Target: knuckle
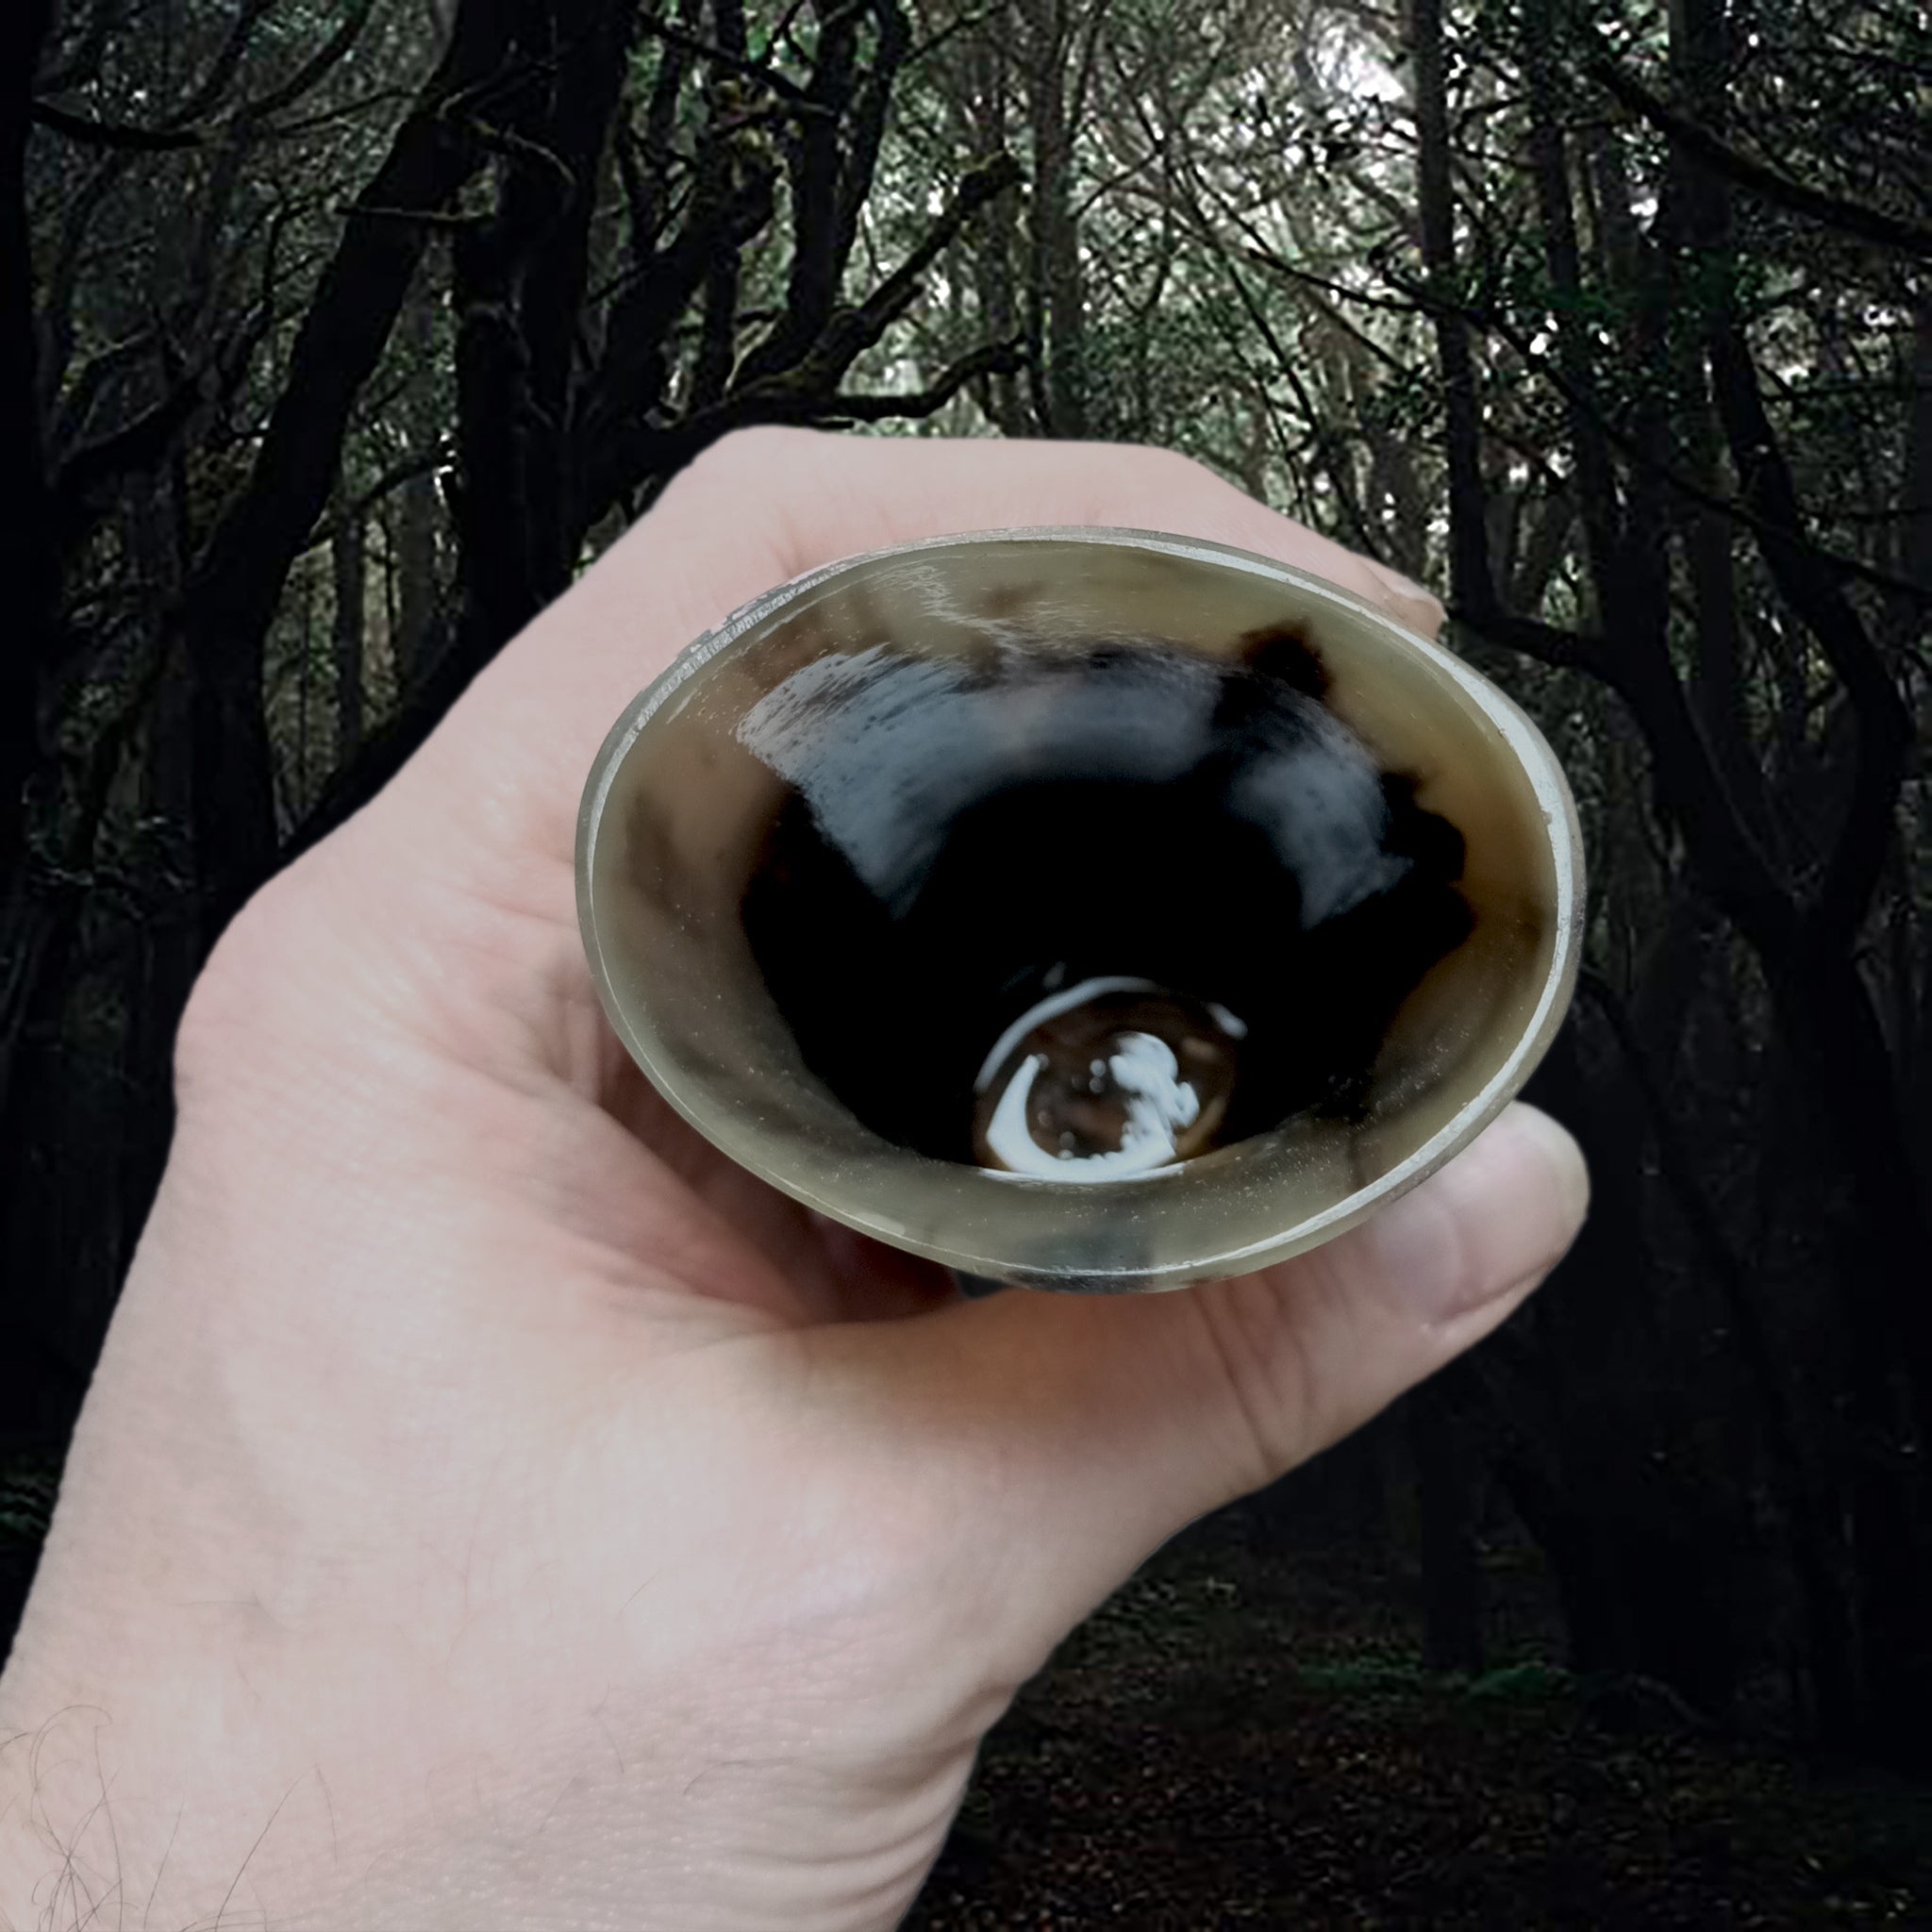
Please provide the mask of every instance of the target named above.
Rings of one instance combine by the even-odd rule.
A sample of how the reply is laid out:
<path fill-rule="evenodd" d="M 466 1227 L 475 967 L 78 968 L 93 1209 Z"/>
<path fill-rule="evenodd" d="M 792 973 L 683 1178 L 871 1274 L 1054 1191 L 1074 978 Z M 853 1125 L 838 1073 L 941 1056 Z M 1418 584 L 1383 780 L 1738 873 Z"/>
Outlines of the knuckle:
<path fill-rule="evenodd" d="M 753 425 L 732 429 L 708 445 L 693 461 L 692 470 L 708 475 L 734 475 L 761 471 L 806 432 L 781 425 Z"/>
<path fill-rule="evenodd" d="M 1197 485 L 1202 478 L 1212 478 L 1215 483 L 1224 485 L 1224 480 L 1208 465 L 1184 452 L 1166 445 L 1135 445 L 1123 452 L 1130 462 L 1138 463 L 1149 473 L 1165 480 L 1185 479 Z"/>

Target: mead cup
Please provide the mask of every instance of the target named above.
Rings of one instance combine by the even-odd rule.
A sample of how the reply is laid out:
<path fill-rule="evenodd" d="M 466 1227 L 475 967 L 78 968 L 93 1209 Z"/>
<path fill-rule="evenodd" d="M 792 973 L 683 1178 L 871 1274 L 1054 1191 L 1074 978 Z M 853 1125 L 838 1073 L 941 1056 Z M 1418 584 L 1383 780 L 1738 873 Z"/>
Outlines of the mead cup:
<path fill-rule="evenodd" d="M 644 1074 L 692 1126 L 752 1173 L 837 1221 L 971 1275 L 1044 1289 L 1141 1291 L 1245 1272 L 1328 1241 L 1422 1179 L 1481 1131 L 1530 1074 L 1562 1018 L 1575 979 L 1583 891 L 1575 810 L 1560 767 L 1529 718 L 1467 664 L 1332 584 L 1268 558 L 1204 541 L 1124 529 L 1054 528 L 942 538 L 841 560 L 770 591 L 691 645 L 618 719 L 592 766 L 580 811 L 577 871 L 581 927 L 605 1011 Z"/>

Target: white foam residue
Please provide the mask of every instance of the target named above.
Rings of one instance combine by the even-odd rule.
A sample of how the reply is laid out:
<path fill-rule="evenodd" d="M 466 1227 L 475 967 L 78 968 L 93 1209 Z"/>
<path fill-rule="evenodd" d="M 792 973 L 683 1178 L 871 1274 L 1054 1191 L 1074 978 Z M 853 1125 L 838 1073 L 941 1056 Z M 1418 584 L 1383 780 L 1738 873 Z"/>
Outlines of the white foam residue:
<path fill-rule="evenodd" d="M 1035 1140 L 1027 1124 L 1027 1108 L 1035 1083 L 1048 1062 L 1044 1054 L 1031 1054 L 1023 1061 L 1002 1095 L 986 1132 L 986 1146 L 1011 1171 L 1040 1178 L 1084 1183 L 1116 1179 L 1161 1168 L 1174 1158 L 1180 1132 L 1199 1118 L 1200 1101 L 1191 1084 L 1180 1078 L 1178 1061 L 1170 1045 L 1156 1036 L 1137 1031 L 1122 1034 L 1107 1063 L 1114 1082 L 1126 1098 L 1127 1115 L 1119 1149 L 1083 1157 L 1049 1152 Z"/>

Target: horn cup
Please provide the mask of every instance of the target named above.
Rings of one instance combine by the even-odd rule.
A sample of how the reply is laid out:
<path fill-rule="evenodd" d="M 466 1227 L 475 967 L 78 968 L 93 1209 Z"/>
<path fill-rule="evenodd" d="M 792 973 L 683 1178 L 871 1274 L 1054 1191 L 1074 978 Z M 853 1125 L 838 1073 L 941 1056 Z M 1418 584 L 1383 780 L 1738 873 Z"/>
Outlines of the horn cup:
<path fill-rule="evenodd" d="M 576 874 L 583 937 L 605 1011 L 643 1073 L 694 1128 L 738 1163 L 834 1220 L 968 1274 L 1045 1289 L 1142 1291 L 1245 1272 L 1328 1241 L 1423 1178 L 1479 1133 L 1527 1079 L 1565 1014 L 1577 969 L 1583 893 L 1580 838 L 1566 779 L 1537 726 L 1478 673 L 1339 588 L 1265 558 L 1207 541 L 1129 530 L 1068 527 L 950 537 L 845 559 L 768 592 L 685 650 L 613 726 L 591 771 L 580 814 Z"/>

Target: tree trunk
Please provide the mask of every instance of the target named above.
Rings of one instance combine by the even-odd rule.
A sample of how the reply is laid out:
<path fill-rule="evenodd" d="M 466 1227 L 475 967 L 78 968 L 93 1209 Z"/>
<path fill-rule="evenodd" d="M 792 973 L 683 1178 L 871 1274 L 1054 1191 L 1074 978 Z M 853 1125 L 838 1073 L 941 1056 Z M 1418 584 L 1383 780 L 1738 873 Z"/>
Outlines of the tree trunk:
<path fill-rule="evenodd" d="M 970 258 L 984 334 L 993 341 L 1012 341 L 1021 331 L 1021 311 L 1015 284 L 1016 259 L 1020 244 L 1018 210 L 1014 196 L 1000 196 L 988 207 L 970 246 Z M 965 151 L 982 158 L 1002 152 L 1006 142 L 1008 57 L 1004 42 L 992 32 L 977 39 L 966 60 L 960 84 L 965 97 L 954 103 Z M 981 408 L 1005 437 L 1023 438 L 1034 429 L 1016 378 L 1011 373 L 994 373 L 982 379 L 978 391 Z"/>
<path fill-rule="evenodd" d="M 1452 309 L 1457 301 L 1457 255 L 1441 0 L 1410 0 L 1409 25 L 1414 74 L 1419 211 L 1424 266 L 1434 292 L 1446 305 L 1436 316 L 1435 332 L 1442 379 L 1448 488 L 1451 504 L 1451 581 L 1456 601 L 1475 612 L 1492 606 L 1480 456 L 1480 405 L 1467 323 Z"/>
<path fill-rule="evenodd" d="M 25 157 L 30 134 L 29 115 L 42 51 L 53 17 L 52 0 L 14 0 L 0 11 L 0 580 L 7 585 L 8 625 L 0 649 L 0 1120 L 5 1120 L 12 1070 L 34 998 L 37 966 L 50 936 L 50 911 L 32 874 L 28 841 L 33 791 L 52 774 L 55 755 L 40 730 L 43 679 L 58 655 L 58 555 L 41 431 L 32 249 L 25 200 Z"/>
<path fill-rule="evenodd" d="M 1431 1670 L 1479 1673 L 1484 1667 L 1482 1572 L 1476 1537 L 1475 1480 L 1462 1425 L 1441 1376 L 1416 1388 L 1405 1404 L 1418 1487 L 1425 1659 Z"/>
<path fill-rule="evenodd" d="M 291 350 L 288 369 L 247 484 L 223 515 L 178 615 L 193 686 L 194 839 L 205 947 L 275 866 L 278 841 L 262 685 L 264 645 L 288 574 L 329 497 L 353 409 L 388 341 L 425 247 L 429 223 L 475 169 L 475 150 L 450 108 L 499 72 L 509 48 L 511 0 L 461 0 L 447 50 L 369 184 L 350 207 L 342 241 L 323 273 Z"/>
<path fill-rule="evenodd" d="M 1041 360 L 1045 428 L 1052 437 L 1078 440 L 1090 433 L 1085 286 L 1077 219 L 1073 210 L 1074 130 L 1070 123 L 1069 85 L 1074 42 L 1068 0 L 1020 0 L 1026 19 L 1028 108 L 1032 159 L 1032 184 L 1029 201 L 1032 285 L 1029 292 L 1038 315 L 1033 332 Z"/>
<path fill-rule="evenodd" d="M 54 658 L 58 562 L 39 420 L 33 262 L 25 202 L 25 158 L 30 129 L 29 113 L 41 52 L 52 17 L 52 0 L 12 0 L 0 13 L 0 498 L 8 506 L 0 520 L 0 578 L 8 586 L 8 636 L 0 653 L 0 866 L 5 868 L 1 914 L 19 914 L 28 786 L 46 767 L 49 754 L 38 732 L 42 675 Z M 11 937 L 15 925 L 9 917 L 0 927 L 0 938 Z M 0 1006 L 0 1025 L 8 1021 L 8 1008 Z"/>
<path fill-rule="evenodd" d="M 334 770 L 345 769 L 359 748 L 363 733 L 363 664 L 367 590 L 366 524 L 362 515 L 346 509 L 331 544 L 334 605 L 331 657 L 335 699 Z"/>
<path fill-rule="evenodd" d="M 125 1097 L 118 1123 L 121 1142 L 116 1191 L 120 1210 L 120 1262 L 131 1256 L 165 1164 L 174 1124 L 173 1058 L 176 1026 L 200 962 L 196 909 L 192 894 L 192 857 L 189 843 L 192 802 L 192 691 L 183 678 L 162 676 L 145 720 L 141 764 L 142 803 L 145 816 L 159 830 L 161 863 L 155 871 L 162 882 L 150 914 L 142 924 L 126 981 L 127 1025 L 120 1069 Z M 118 1284 L 120 1265 L 111 1272 Z"/>
<path fill-rule="evenodd" d="M 390 525 L 397 593 L 395 618 L 391 636 L 398 689 L 408 692 L 425 669 L 439 603 L 438 537 L 442 519 L 435 466 L 444 438 L 441 415 L 418 406 L 408 416 L 411 453 L 431 467 L 406 479 L 395 493 Z M 403 354 L 419 368 L 427 367 L 439 353 L 436 316 L 443 296 L 442 282 L 419 278 L 403 317 Z"/>

